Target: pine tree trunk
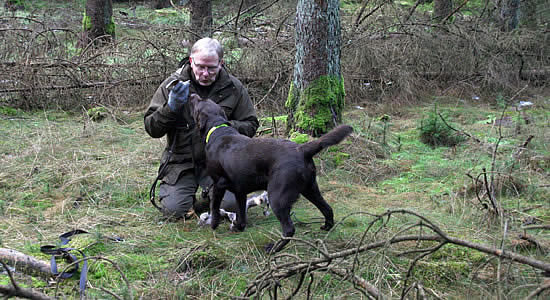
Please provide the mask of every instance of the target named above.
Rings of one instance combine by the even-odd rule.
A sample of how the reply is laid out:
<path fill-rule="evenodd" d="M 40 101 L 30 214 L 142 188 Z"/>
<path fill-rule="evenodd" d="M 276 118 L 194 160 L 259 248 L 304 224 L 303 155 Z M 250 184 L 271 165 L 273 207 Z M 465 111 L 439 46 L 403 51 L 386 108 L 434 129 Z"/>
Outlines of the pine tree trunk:
<path fill-rule="evenodd" d="M 452 11 L 453 6 L 452 0 L 434 0 L 434 2 L 433 21 L 437 23 L 441 22 L 444 19 L 449 16 Z"/>
<path fill-rule="evenodd" d="M 291 85 L 286 105 L 289 110 L 288 123 L 288 130 L 294 130 L 318 136 L 328 131 L 341 121 L 341 112 L 343 108 L 345 93 L 343 79 L 340 72 L 340 37 L 339 0 L 298 0 L 296 20 L 296 60 L 293 81 Z"/>
<path fill-rule="evenodd" d="M 502 31 L 511 31 L 517 27 L 519 22 L 518 10 L 519 11 L 520 0 L 503 0 L 501 3 L 499 18 L 500 20 L 500 26 Z"/>
<path fill-rule="evenodd" d="M 199 39 L 205 37 L 211 37 L 212 33 L 212 26 L 213 22 L 212 15 L 212 4 L 210 0 L 190 0 L 191 22 L 191 31 L 193 32 L 193 36 L 190 38 L 191 44 L 192 44 Z"/>
<path fill-rule="evenodd" d="M 115 25 L 112 14 L 112 0 L 87 0 L 85 14 L 82 21 L 83 27 L 83 31 L 81 40 L 81 44 L 85 45 L 93 41 L 95 45 L 100 45 L 104 43 L 111 42 L 115 37 Z"/>

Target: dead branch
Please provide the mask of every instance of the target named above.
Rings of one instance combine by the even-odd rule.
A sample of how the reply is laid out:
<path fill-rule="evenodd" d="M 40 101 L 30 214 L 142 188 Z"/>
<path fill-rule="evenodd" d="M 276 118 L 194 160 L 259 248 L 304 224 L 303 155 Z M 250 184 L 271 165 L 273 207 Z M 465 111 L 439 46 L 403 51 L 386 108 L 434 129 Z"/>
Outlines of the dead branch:
<path fill-rule="evenodd" d="M 35 258 L 14 250 L 4 248 L 0 248 L 0 261 L 4 262 L 8 265 L 13 267 L 18 271 L 28 275 L 41 277 L 47 279 L 53 276 L 51 271 L 50 264 L 46 262 L 38 260 Z"/>
<path fill-rule="evenodd" d="M 484 144 L 483 143 L 481 140 L 469 133 L 461 130 L 456 129 L 449 124 L 442 115 L 443 114 L 439 113 L 438 114 L 444 124 L 450 129 L 460 134 L 462 134 L 467 136 L 472 139 L 476 142 L 480 144 Z"/>
<path fill-rule="evenodd" d="M 452 244 L 469 248 L 503 259 L 530 266 L 546 272 L 550 272 L 550 263 L 528 257 L 506 250 L 487 245 L 479 244 L 449 236 L 437 226 L 429 220 L 416 212 L 404 209 L 388 211 L 376 217 L 370 224 L 367 230 L 372 228 L 372 224 L 381 221 L 385 225 L 392 215 L 401 214 L 413 216 L 420 219 L 419 223 L 407 227 L 396 236 L 366 244 L 361 243 L 357 246 L 335 252 L 329 252 L 325 248 L 297 238 L 283 238 L 306 244 L 316 250 L 321 254 L 318 258 L 302 259 L 295 256 L 283 253 L 272 258 L 272 264 L 267 263 L 267 269 L 256 277 L 249 285 L 243 296 L 249 297 L 271 287 L 275 284 L 280 285 L 282 280 L 306 272 L 311 272 L 327 270 L 345 279 L 362 288 L 361 293 L 364 289 L 370 297 L 377 298 L 383 296 L 378 289 L 349 270 L 344 270 L 332 266 L 341 266 L 344 259 L 351 258 L 356 258 L 359 253 L 363 253 L 371 250 L 409 241 L 426 241 L 439 242 L 440 244 L 434 247 L 425 249 L 413 262 L 408 270 L 409 275 L 415 263 L 424 257 L 440 249 L 446 244 Z M 436 234 L 429 235 L 419 234 L 409 235 L 404 232 L 417 227 L 426 228 Z M 415 287 L 419 293 L 426 288 Z"/>
<path fill-rule="evenodd" d="M 349 272 L 349 270 L 338 268 L 330 268 L 329 271 L 334 274 L 344 279 L 350 278 L 354 284 L 364 289 L 367 293 L 369 294 L 365 296 L 369 296 L 375 299 L 383 299 L 383 298 L 378 289 L 370 283 L 364 279 L 354 274 Z"/>
<path fill-rule="evenodd" d="M 520 156 L 526 148 L 527 146 L 534 137 L 534 135 L 530 135 L 525 141 L 522 145 L 518 146 L 518 150 L 512 155 L 513 158 L 518 159 L 519 159 Z"/>
<path fill-rule="evenodd" d="M 141 85 L 149 83 L 156 83 L 160 77 L 160 75 L 154 75 L 152 76 L 147 76 L 142 78 L 138 78 L 129 80 L 120 80 L 108 82 L 108 81 L 86 83 L 82 82 L 76 84 L 70 85 L 58 85 L 44 86 L 29 88 L 14 88 L 4 89 L 0 90 L 0 94 L 4 93 L 25 92 L 31 91 L 50 90 L 58 90 L 81 89 L 103 87 L 112 87 L 124 84 L 132 86 L 135 85 Z"/>
<path fill-rule="evenodd" d="M 51 300 L 55 299 L 41 293 L 30 290 L 31 289 L 24 288 L 17 286 L 17 288 L 11 287 L 1 286 L 0 284 L 0 294 L 5 295 L 7 298 L 12 297 L 19 297 L 28 299 L 39 300 Z"/>
<path fill-rule="evenodd" d="M 550 279 L 546 279 L 541 286 L 540 286 L 526 297 L 526 300 L 532 299 L 538 296 L 543 292 L 548 289 L 550 289 Z"/>
<path fill-rule="evenodd" d="M 30 290 L 31 289 L 22 288 L 16 283 L 10 270 L 7 264 L 0 260 L 0 263 L 7 273 L 11 283 L 11 286 L 0 286 L 0 294 L 6 295 L 6 299 L 12 297 L 18 297 L 30 299 L 41 300 L 49 300 L 54 299 L 48 296 L 41 293 Z"/>
<path fill-rule="evenodd" d="M 535 225 L 523 226 L 520 228 L 526 230 L 531 229 L 543 229 L 550 230 L 550 224 L 543 224 L 541 225 Z"/>

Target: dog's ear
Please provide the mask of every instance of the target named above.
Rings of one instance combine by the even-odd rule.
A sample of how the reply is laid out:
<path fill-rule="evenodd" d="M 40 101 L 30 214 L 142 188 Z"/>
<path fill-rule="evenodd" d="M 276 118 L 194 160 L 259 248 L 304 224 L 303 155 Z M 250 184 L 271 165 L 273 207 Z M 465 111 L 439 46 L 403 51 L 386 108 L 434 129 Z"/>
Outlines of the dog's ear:
<path fill-rule="evenodd" d="M 198 113 L 198 120 L 199 126 L 203 131 L 206 128 L 207 116 L 202 113 Z"/>

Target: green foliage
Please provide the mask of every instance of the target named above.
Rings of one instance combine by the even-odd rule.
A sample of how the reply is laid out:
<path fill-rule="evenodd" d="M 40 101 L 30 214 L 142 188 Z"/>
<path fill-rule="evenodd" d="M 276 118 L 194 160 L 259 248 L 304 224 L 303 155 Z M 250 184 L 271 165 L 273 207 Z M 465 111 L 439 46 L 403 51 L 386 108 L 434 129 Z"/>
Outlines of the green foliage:
<path fill-rule="evenodd" d="M 93 121 L 100 121 L 104 119 L 108 114 L 108 110 L 104 107 L 102 106 L 98 106 L 100 107 L 94 107 L 87 110 L 87 114 L 89 118 Z"/>
<path fill-rule="evenodd" d="M 436 103 L 433 110 L 425 114 L 420 122 L 418 129 L 420 133 L 420 138 L 422 142 L 433 147 L 444 146 L 452 147 L 464 141 L 465 137 L 461 135 L 457 134 L 457 132 L 453 130 L 445 123 L 450 123 L 445 116 L 445 113 L 438 112 Z M 445 122 L 440 118 L 445 118 Z"/>
<path fill-rule="evenodd" d="M 21 114 L 20 110 L 17 109 L 12 107 L 6 106 L 0 106 L 0 115 L 3 115 L 12 117 L 17 116 Z"/>
<path fill-rule="evenodd" d="M 297 132 L 291 133 L 290 140 L 298 144 L 302 144 L 307 142 L 310 140 L 310 136 L 308 134 Z"/>

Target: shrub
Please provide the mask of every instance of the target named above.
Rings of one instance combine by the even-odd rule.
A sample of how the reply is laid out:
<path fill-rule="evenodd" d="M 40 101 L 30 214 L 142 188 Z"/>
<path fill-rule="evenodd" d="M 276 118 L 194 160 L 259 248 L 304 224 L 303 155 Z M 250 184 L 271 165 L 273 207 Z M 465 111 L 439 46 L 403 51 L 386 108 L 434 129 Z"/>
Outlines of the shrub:
<path fill-rule="evenodd" d="M 442 119 L 446 117 L 442 114 L 440 115 L 437 110 L 437 105 L 435 105 L 433 110 L 425 115 L 420 122 L 420 125 L 418 129 L 420 133 L 420 139 L 423 143 L 433 147 L 444 146 L 452 147 L 464 141 L 465 137 L 454 130 L 449 126 Z"/>

